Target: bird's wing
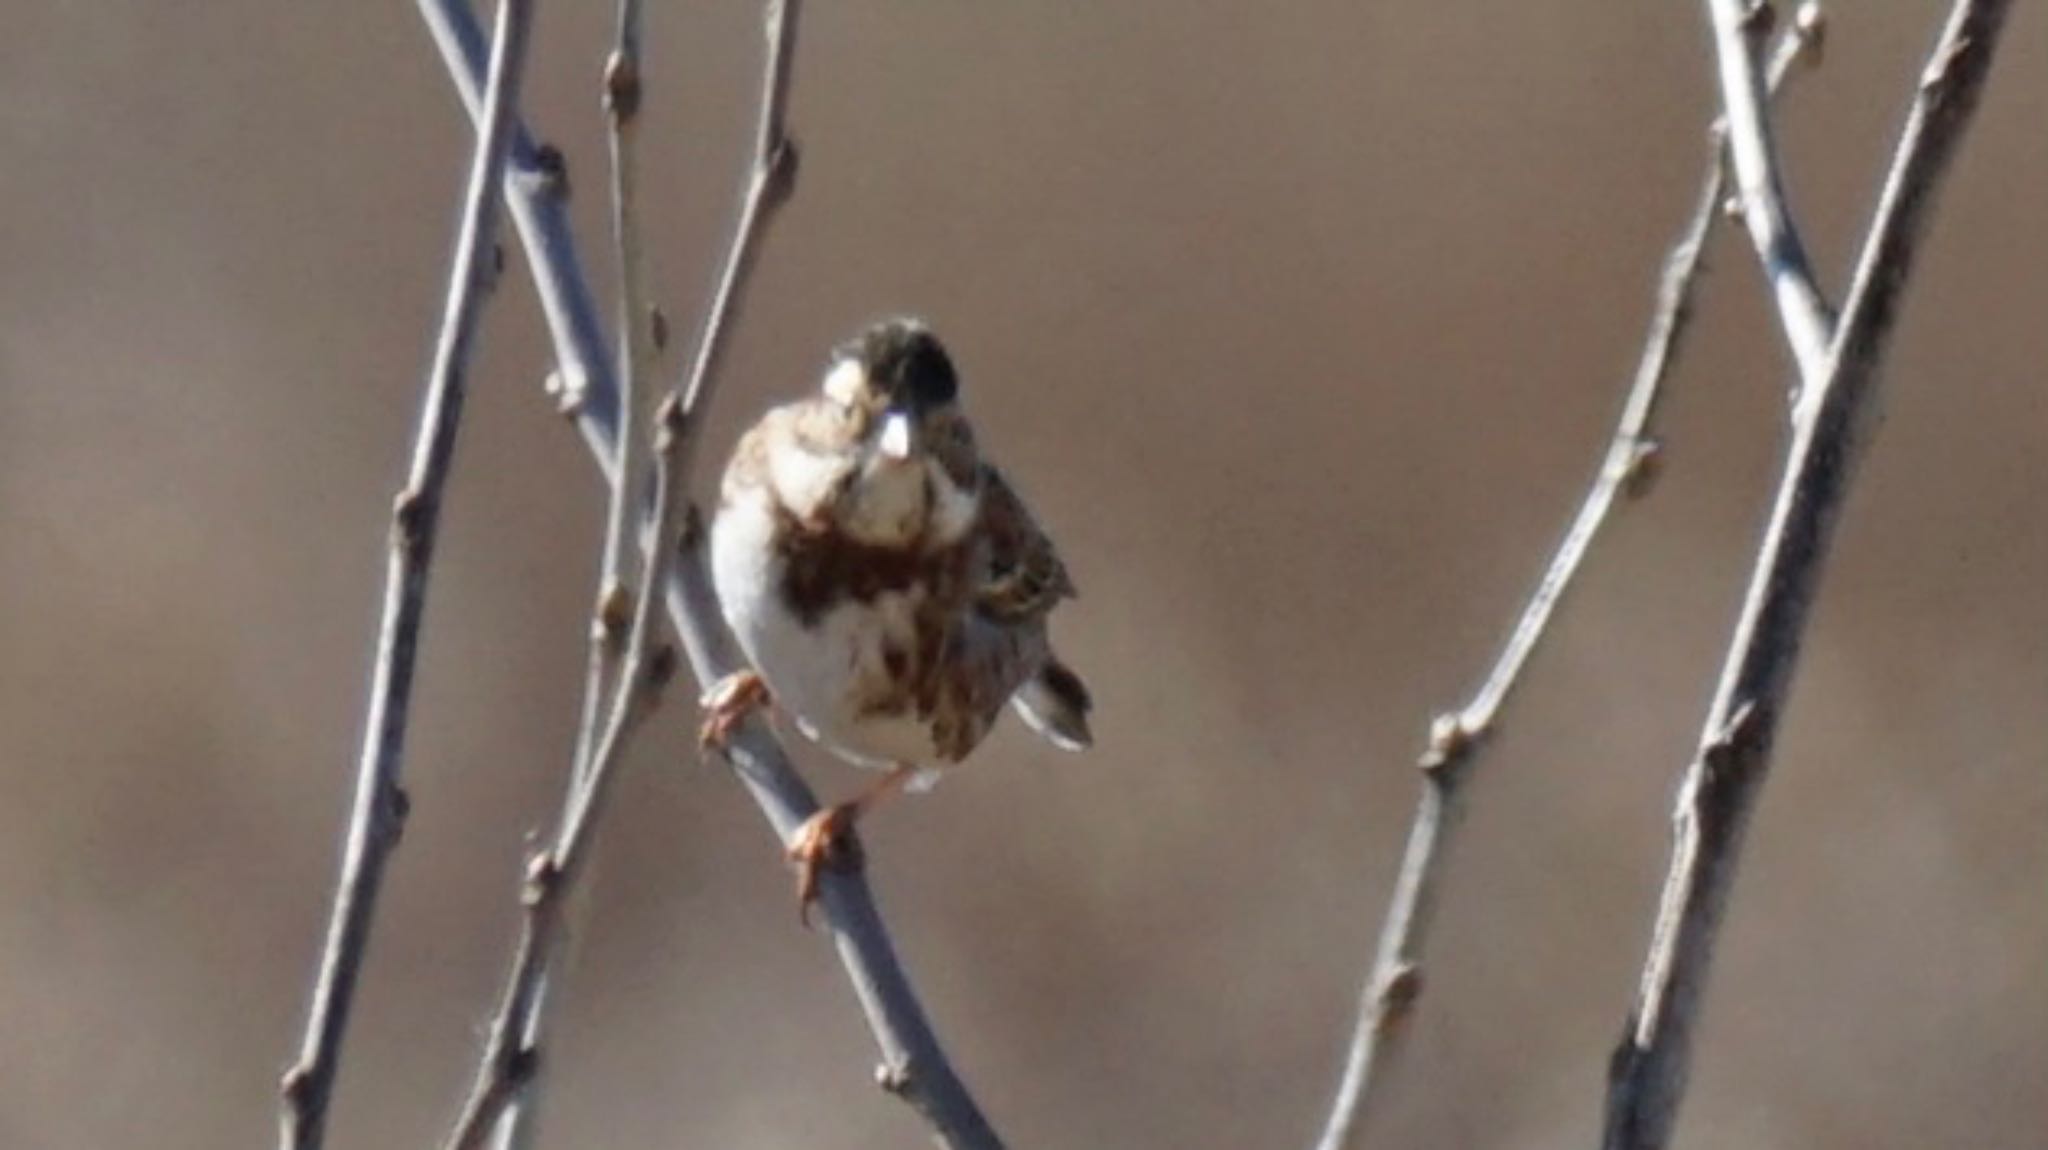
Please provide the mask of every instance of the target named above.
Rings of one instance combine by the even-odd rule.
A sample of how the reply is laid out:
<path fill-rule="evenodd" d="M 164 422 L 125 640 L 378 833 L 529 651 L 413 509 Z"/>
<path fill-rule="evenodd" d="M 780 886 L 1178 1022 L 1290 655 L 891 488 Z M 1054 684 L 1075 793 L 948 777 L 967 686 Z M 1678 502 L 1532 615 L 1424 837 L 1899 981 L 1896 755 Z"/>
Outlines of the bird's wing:
<path fill-rule="evenodd" d="M 1061 599 L 1073 597 L 1077 591 L 1050 538 L 1043 532 L 1012 487 L 995 467 L 984 464 L 981 473 L 981 526 L 988 557 L 986 572 L 975 598 L 980 612 L 999 621 L 1016 621 L 1043 616 Z"/>

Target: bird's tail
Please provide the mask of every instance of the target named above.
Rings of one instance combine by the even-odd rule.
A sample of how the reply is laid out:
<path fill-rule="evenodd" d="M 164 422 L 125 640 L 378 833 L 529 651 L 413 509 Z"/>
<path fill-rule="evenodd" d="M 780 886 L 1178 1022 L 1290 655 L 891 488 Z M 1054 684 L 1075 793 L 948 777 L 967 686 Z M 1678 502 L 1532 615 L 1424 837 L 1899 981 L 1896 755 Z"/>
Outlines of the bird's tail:
<path fill-rule="evenodd" d="M 1076 673 L 1056 658 L 1049 658 L 1039 672 L 1020 687 L 1011 700 L 1021 718 L 1033 729 L 1062 750 L 1078 752 L 1093 745 L 1088 716 L 1092 708 L 1092 699 L 1085 685 Z"/>

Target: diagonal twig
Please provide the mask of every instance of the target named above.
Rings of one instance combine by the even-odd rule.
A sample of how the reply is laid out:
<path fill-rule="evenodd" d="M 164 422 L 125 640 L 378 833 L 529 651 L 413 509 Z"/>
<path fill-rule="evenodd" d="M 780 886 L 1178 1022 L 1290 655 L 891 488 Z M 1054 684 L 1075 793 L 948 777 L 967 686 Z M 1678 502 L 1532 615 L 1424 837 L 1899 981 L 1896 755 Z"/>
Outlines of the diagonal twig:
<path fill-rule="evenodd" d="M 562 939 L 569 898 L 591 855 L 598 819 L 629 740 L 652 709 L 675 666 L 674 653 L 657 640 L 656 614 L 675 548 L 677 492 L 673 466 L 679 455 L 679 405 L 672 394 L 659 411 L 655 459 L 656 491 L 640 593 L 636 596 L 622 667 L 604 726 L 584 773 L 572 771 L 562 820 L 552 844 L 528 861 L 522 893 L 522 925 L 512 968 L 492 1023 L 476 1080 L 447 1146 L 452 1150 L 475 1150 L 484 1145 L 502 1115 L 523 1107 L 540 1067 L 540 1033 L 549 969 Z"/>
<path fill-rule="evenodd" d="M 965 1150 L 1001 1147 L 1001 1142 L 943 1052 L 862 875 L 829 870 L 822 875 L 820 905 L 841 962 L 883 1057 L 876 1082 L 914 1106 L 947 1146 Z M 601 471 L 610 476 L 617 468 L 616 392 L 561 199 L 552 183 L 512 177 L 505 192 L 547 320 L 568 404 Z M 784 839 L 821 808 L 771 732 L 752 722 L 735 733 L 727 751 L 736 775 L 778 835 Z M 666 604 L 700 684 L 711 684 L 743 665 L 734 654 L 701 563 L 701 548 L 689 547 L 670 570 L 664 589 Z M 483 39 L 464 0 L 417 0 L 465 106 L 477 114 Z M 702 346 L 697 354 L 709 388 L 718 359 L 716 346 Z M 729 260 L 727 271 L 744 270 L 744 261 Z M 538 154 L 528 140 L 524 156 Z M 515 140 L 515 164 L 522 155 Z"/>
<path fill-rule="evenodd" d="M 636 585 L 628 568 L 635 554 L 636 502 L 644 469 L 639 386 L 656 353 L 656 321 L 649 309 L 647 256 L 640 232 L 637 184 L 643 9 L 638 0 L 620 0 L 615 45 L 604 70 L 604 103 L 611 129 L 613 235 L 618 276 L 617 433 L 621 457 L 609 481 L 609 497 L 581 714 L 558 839 L 528 863 L 521 933 L 472 1087 L 449 1142 L 456 1146 L 492 1145 L 510 1150 L 531 1144 L 538 1102 L 545 1020 L 555 999 L 569 937 L 577 933 L 592 827 L 633 730 L 658 701 L 658 691 L 673 673 L 673 650 L 648 651 L 654 632 L 653 607 L 674 540 L 674 502 L 665 477 L 672 471 L 674 432 L 666 421 L 659 427 L 654 479 L 659 485 L 644 566 Z"/>
<path fill-rule="evenodd" d="M 1422 988 L 1422 958 L 1466 782 L 1552 618 L 1618 502 L 1646 492 L 1660 462 L 1653 424 L 1682 335 L 1687 327 L 1707 241 L 1722 213 L 1725 182 L 1726 124 L 1718 121 L 1709 132 L 1708 165 L 1692 214 L 1666 258 L 1644 347 L 1608 450 L 1581 505 L 1486 679 L 1465 705 L 1436 719 L 1420 762 L 1422 785 L 1398 876 L 1371 967 L 1364 982 L 1344 1068 L 1318 1144 L 1319 1150 L 1354 1150 L 1363 1143 L 1366 1114 L 1377 1072 L 1398 1044 Z M 1818 53 L 1822 25 L 1817 19 L 1803 21 L 1779 41 L 1770 68 L 1770 88 L 1775 92 L 1797 63 Z"/>
<path fill-rule="evenodd" d="M 521 123 L 515 122 L 503 188 L 504 204 L 524 251 L 557 364 L 548 384 L 564 413 L 573 415 L 599 457 L 608 483 L 614 470 L 618 431 L 618 388 L 597 307 L 583 268 L 566 209 L 567 178 L 561 154 L 553 146 L 536 141 Z M 415 7 L 444 62 L 467 116 L 474 121 L 482 118 L 487 43 L 468 0 L 415 0 Z"/>
<path fill-rule="evenodd" d="M 767 44 L 761 97 L 748 183 L 735 232 L 681 395 L 678 475 L 687 478 L 706 409 L 718 383 L 728 333 L 736 323 L 745 295 L 744 289 L 759 253 L 759 240 L 774 215 L 792 194 L 799 161 L 796 146 L 787 129 L 788 99 L 794 76 L 795 46 L 803 0 L 766 0 L 764 25 Z"/>
<path fill-rule="evenodd" d="M 1759 51 L 1768 36 L 1774 10 L 1767 0 L 1707 0 L 1717 53 L 1729 148 L 1742 217 L 1774 295 L 1782 328 L 1798 366 L 1802 391 L 1815 384 L 1826 361 L 1835 319 L 1818 285 L 1786 201 L 1766 105 L 1765 81 L 1756 62 Z M 1794 20 L 1804 26 L 1818 8 L 1807 3 Z"/>
<path fill-rule="evenodd" d="M 485 296 L 495 276 L 493 237 L 496 228 L 498 193 L 516 123 L 516 110 L 533 0 L 501 0 L 440 332 L 426 384 L 422 413 L 406 482 L 394 504 L 384 600 L 352 813 L 334 906 L 299 1059 L 283 1078 L 280 1145 L 288 1150 L 313 1150 L 320 1147 L 355 989 L 367 947 L 385 863 L 400 834 L 407 804 L 400 782 L 411 689 L 442 493 L 452 462 L 466 387 L 466 371 Z"/>
<path fill-rule="evenodd" d="M 1821 373 L 1800 393 L 1785 468 L 1697 753 L 1685 772 L 1674 814 L 1673 852 L 1636 1003 L 1610 1065 L 1602 1145 L 1607 1150 L 1659 1150 L 1667 1145 L 1687 1081 L 1693 1033 L 1750 814 L 1761 792 L 1806 627 L 1847 489 L 1877 422 L 1879 368 L 1896 322 L 1897 308 L 1941 183 L 1978 104 L 2008 10 L 2007 0 L 1958 0 L 1923 72 L 1857 264 L 1849 295 Z"/>

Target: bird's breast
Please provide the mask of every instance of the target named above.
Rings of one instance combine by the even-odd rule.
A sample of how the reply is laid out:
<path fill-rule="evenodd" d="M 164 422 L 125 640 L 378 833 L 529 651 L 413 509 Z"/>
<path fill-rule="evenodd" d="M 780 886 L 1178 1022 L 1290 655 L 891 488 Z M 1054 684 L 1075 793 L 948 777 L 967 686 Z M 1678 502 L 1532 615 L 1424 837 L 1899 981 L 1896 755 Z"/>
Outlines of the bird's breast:
<path fill-rule="evenodd" d="M 714 522 L 710 538 L 713 576 L 727 623 L 782 708 L 815 732 L 820 740 L 852 758 L 878 763 L 929 762 L 937 758 L 928 688 L 931 670 L 941 665 L 948 626 L 943 598 L 960 574 L 952 570 L 954 560 L 859 544 L 829 531 L 804 531 L 768 499 L 729 502 Z"/>

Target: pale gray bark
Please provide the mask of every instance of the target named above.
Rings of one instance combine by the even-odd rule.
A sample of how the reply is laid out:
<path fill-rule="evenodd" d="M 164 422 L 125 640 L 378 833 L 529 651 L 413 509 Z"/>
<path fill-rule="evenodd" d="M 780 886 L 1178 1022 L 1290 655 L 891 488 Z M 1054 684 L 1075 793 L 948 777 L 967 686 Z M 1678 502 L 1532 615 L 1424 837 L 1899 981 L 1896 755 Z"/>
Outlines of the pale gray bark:
<path fill-rule="evenodd" d="M 822 918 L 881 1053 L 876 1083 L 914 1106 L 945 1146 L 978 1150 L 1003 1144 L 943 1052 L 862 875 L 828 869 L 822 876 L 819 904 Z M 617 388 L 561 201 L 552 180 L 514 176 L 506 181 L 507 202 L 522 239 L 555 349 L 561 400 L 582 431 L 608 481 L 619 469 Z M 708 686 L 744 665 L 733 651 L 702 567 L 701 549 L 686 519 L 683 546 L 663 585 L 665 601 L 700 685 Z M 821 807 L 777 741 L 760 723 L 747 723 L 735 734 L 727 753 L 736 775 L 783 841 Z M 772 66 L 765 70 L 763 112 L 756 134 L 755 162 L 736 234 L 742 239 L 765 222 L 777 183 L 793 178 L 795 153 L 784 126 L 789 73 Z M 721 287 L 692 363 L 677 435 L 684 450 L 695 435 L 689 412 L 701 411 L 715 387 L 723 340 L 737 313 L 737 292 L 754 255 L 752 242 L 736 242 L 721 275 Z M 417 0 L 461 96 L 475 115 L 482 70 L 482 37 L 464 0 Z M 772 55 L 793 58 L 796 9 L 770 0 L 768 28 Z M 530 167 L 541 151 L 523 138 L 515 142 L 515 168 L 524 155 Z M 679 454 L 675 474 L 687 478 L 687 456 Z"/>
<path fill-rule="evenodd" d="M 1460 812 L 1463 789 L 1554 615 L 1574 582 L 1598 535 L 1622 499 L 1646 493 L 1660 463 L 1654 420 L 1689 317 L 1706 244 L 1724 210 L 1727 127 L 1723 120 L 1709 130 L 1707 171 L 1691 217 L 1667 256 L 1646 340 L 1615 431 L 1588 492 L 1486 679 L 1468 703 L 1435 719 L 1420 763 L 1421 790 L 1378 944 L 1363 986 L 1338 1089 L 1317 1144 L 1319 1150 L 1355 1150 L 1364 1145 L 1370 1104 L 1385 1062 L 1395 1053 L 1423 988 L 1423 956 Z M 1801 60 L 1816 56 L 1822 28 L 1817 20 L 1805 20 L 1780 40 L 1769 74 L 1774 92 Z"/>
<path fill-rule="evenodd" d="M 1672 857 L 1635 1006 L 1611 1064 L 1602 1144 L 1605 1150 L 1657 1150 L 1668 1145 L 1687 1081 L 1695 1028 L 1749 818 L 1767 774 L 1804 634 L 1849 484 L 1877 423 L 1879 370 L 1939 187 L 1979 101 L 2009 6 L 2004 0 L 1959 0 L 1921 77 L 1841 315 L 1830 335 L 1826 359 L 1800 390 L 1783 473 L 1700 743 L 1678 792 Z M 1737 83 L 1725 93 L 1731 108 L 1748 100 Z M 1716 37 L 1723 52 L 1748 50 L 1724 35 Z M 1745 215 L 1760 208 L 1754 198 L 1744 201 Z M 1786 314 L 1787 329 L 1805 318 Z"/>
<path fill-rule="evenodd" d="M 287 1150 L 314 1150 L 321 1145 L 356 987 L 368 945 L 385 863 L 401 832 L 406 804 L 401 778 L 415 664 L 443 488 L 451 467 L 465 394 L 466 372 L 485 295 L 494 278 L 498 190 L 510 150 L 534 0 L 501 0 L 478 117 L 477 141 L 465 191 L 440 333 L 427 378 L 420 422 L 406 481 L 394 504 L 383 609 L 344 857 L 300 1056 L 284 1077 L 280 1145 Z"/>

